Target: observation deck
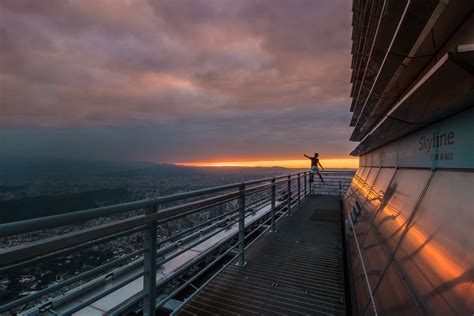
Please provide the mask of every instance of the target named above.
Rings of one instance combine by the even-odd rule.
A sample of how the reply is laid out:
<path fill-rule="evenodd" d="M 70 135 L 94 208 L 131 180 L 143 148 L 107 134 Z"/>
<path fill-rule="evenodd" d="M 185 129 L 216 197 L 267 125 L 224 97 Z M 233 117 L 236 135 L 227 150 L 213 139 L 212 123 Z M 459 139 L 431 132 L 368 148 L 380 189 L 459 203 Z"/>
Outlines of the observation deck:
<path fill-rule="evenodd" d="M 1 302 L 0 313 L 27 315 L 62 315 L 193 314 L 345 314 L 347 295 L 345 280 L 341 199 L 353 176 L 353 172 L 324 172 L 325 183 L 310 183 L 307 171 L 288 175 L 245 182 L 128 203 L 8 223 L 0 224 L 0 276 L 12 278 L 19 276 L 40 278 L 51 270 L 60 269 L 55 281 L 40 289 L 20 294 L 10 300 Z M 114 249 L 114 255 L 94 265 L 86 264 L 73 269 L 70 263 L 110 249 Z"/>

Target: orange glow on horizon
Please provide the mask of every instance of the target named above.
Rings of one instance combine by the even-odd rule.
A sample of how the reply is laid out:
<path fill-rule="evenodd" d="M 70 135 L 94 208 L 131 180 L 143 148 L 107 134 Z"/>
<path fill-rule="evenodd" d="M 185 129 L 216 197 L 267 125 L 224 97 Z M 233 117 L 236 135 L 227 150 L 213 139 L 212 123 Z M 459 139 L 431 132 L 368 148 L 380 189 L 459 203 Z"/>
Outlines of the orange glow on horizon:
<path fill-rule="evenodd" d="M 300 160 L 268 160 L 246 161 L 230 161 L 208 162 L 179 162 L 174 164 L 184 166 L 205 167 L 274 167 L 297 168 L 310 168 L 310 161 L 307 159 L 302 159 Z M 358 158 L 337 158 L 335 159 L 321 159 L 320 161 L 324 168 L 358 168 L 359 161 Z"/>

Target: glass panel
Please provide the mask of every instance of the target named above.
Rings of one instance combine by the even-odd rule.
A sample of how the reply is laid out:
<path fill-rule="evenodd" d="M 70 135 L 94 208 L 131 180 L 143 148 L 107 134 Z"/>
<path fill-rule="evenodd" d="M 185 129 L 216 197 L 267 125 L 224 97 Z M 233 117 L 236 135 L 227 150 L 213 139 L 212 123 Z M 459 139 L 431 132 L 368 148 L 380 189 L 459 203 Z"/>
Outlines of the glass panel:
<path fill-rule="evenodd" d="M 353 232 L 352 232 L 348 239 L 349 241 L 349 252 L 351 260 L 352 264 L 353 263 L 359 259 L 359 257 L 356 242 L 355 244 L 355 240 Z M 350 227 L 350 224 L 349 225 Z"/>
<path fill-rule="evenodd" d="M 413 223 L 404 238 L 396 255 L 397 260 L 401 263 L 404 269 L 429 309 L 428 313 L 451 314 L 472 314 L 474 310 L 474 286 L 473 282 L 474 260 L 474 196 L 473 192 L 474 184 L 474 172 L 437 171 L 434 176 L 414 218 Z"/>
<path fill-rule="evenodd" d="M 366 196 L 368 192 L 368 188 L 366 180 L 369 174 L 372 173 L 371 168 L 365 168 L 363 172 L 362 173 L 361 177 L 358 178 L 354 178 L 353 184 L 354 183 L 357 189 L 355 192 L 356 193 L 355 195 L 361 206 L 364 204 L 365 200 L 365 196 Z"/>
<path fill-rule="evenodd" d="M 374 298 L 376 308 L 379 315 L 418 315 L 419 313 L 417 308 L 410 296 L 405 285 L 402 283 L 400 275 L 393 264 L 390 265 L 384 275 L 382 280 L 375 293 Z"/>
<path fill-rule="evenodd" d="M 361 179 L 365 181 L 367 177 L 367 176 L 371 169 L 370 167 L 366 167 L 361 173 L 361 176 L 359 177 L 363 178 Z"/>
<path fill-rule="evenodd" d="M 373 310 L 373 305 L 370 303 L 367 307 L 366 312 L 365 310 L 364 316 L 372 316 L 376 315 L 374 309 Z"/>
<path fill-rule="evenodd" d="M 357 314 L 361 316 L 369 299 L 369 294 L 368 290 L 367 285 L 361 264 L 360 260 L 361 259 L 357 258 L 354 263 L 352 268 L 354 280 L 355 297 Z"/>
<path fill-rule="evenodd" d="M 391 196 L 385 199 L 386 204 L 378 213 L 374 222 L 375 226 L 384 238 L 384 242 L 388 244 L 392 252 L 395 248 L 410 216 L 432 172 L 429 170 L 418 170 L 398 169 L 387 191 L 394 192 Z"/>
<path fill-rule="evenodd" d="M 380 206 L 384 200 L 389 200 L 391 196 L 394 192 L 394 190 L 387 190 L 388 185 L 389 185 L 395 171 L 395 168 L 382 168 L 379 172 L 376 180 L 369 193 L 367 198 L 367 202 L 364 207 L 367 209 L 368 214 L 372 217 Z"/>
<path fill-rule="evenodd" d="M 360 211 L 357 217 L 356 225 L 357 235 L 359 240 L 363 240 L 370 226 L 372 220 L 370 216 L 369 218 L 367 212 L 364 208 L 365 203 L 366 205 L 366 197 L 370 190 L 370 188 L 381 168 L 366 168 L 370 171 L 367 174 L 367 181 L 363 181 L 359 179 L 353 182 L 358 188 L 355 195 L 355 201 L 351 202 L 355 204 Z"/>
<path fill-rule="evenodd" d="M 380 168 L 372 168 L 371 171 L 368 176 L 366 181 L 367 185 L 369 188 L 372 187 L 373 184 L 380 170 Z"/>
<path fill-rule="evenodd" d="M 362 255 L 367 273 L 372 289 L 377 285 L 382 274 L 384 270 L 389 262 L 389 258 L 377 238 L 374 229 L 371 229 L 361 247 Z M 362 244 L 361 240 L 359 238 L 359 244 Z"/>
<path fill-rule="evenodd" d="M 356 172 L 356 176 L 360 177 L 365 168 L 366 167 L 361 167 L 359 168 L 358 168 Z"/>

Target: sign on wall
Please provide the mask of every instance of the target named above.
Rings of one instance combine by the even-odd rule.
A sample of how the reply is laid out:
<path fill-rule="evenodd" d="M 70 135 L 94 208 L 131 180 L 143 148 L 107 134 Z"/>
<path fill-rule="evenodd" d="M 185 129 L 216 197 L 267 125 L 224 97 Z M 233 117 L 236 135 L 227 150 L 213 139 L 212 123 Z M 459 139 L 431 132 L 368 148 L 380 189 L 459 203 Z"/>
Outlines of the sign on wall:
<path fill-rule="evenodd" d="M 447 119 L 429 126 L 399 140 L 377 149 L 367 154 L 360 160 L 365 162 L 365 165 L 380 166 L 416 167 L 441 168 L 461 168 L 474 169 L 474 107 Z"/>

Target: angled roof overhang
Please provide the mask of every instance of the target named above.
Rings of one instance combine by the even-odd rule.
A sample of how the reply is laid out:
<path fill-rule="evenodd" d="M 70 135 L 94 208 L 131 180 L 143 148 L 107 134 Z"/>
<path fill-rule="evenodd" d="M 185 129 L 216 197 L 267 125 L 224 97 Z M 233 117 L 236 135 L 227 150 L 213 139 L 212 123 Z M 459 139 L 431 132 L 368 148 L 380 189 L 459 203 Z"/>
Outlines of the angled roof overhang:
<path fill-rule="evenodd" d="M 360 155 L 375 149 L 392 141 L 409 134 L 423 127 L 468 108 L 474 106 L 474 44 L 458 46 L 455 52 L 446 54 L 405 94 L 403 98 L 396 103 L 372 129 L 365 137 L 356 149 L 350 154 Z"/>

